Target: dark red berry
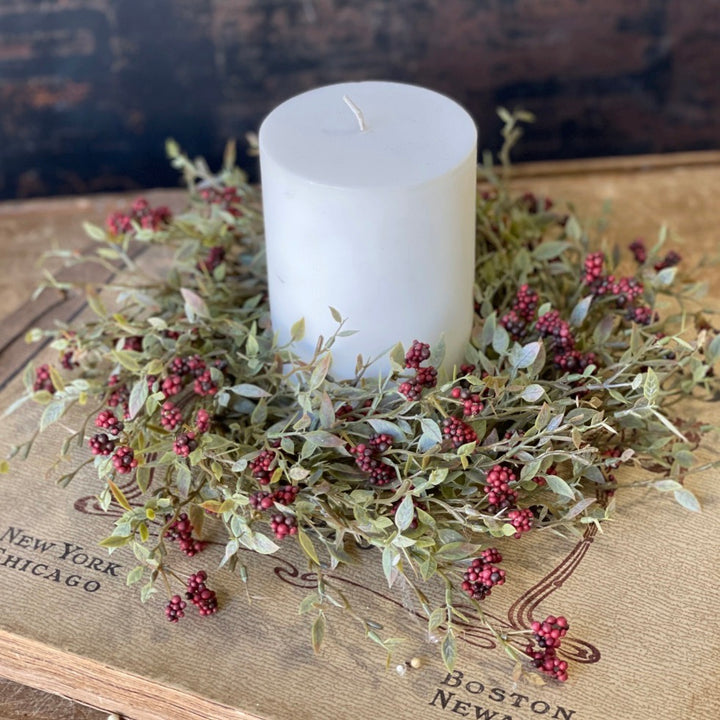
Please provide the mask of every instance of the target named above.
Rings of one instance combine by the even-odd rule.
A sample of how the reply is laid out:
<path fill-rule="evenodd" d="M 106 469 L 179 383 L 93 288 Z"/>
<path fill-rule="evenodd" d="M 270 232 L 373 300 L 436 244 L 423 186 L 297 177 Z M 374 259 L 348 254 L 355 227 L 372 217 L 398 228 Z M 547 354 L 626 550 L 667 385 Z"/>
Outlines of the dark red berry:
<path fill-rule="evenodd" d="M 509 483 L 515 483 L 518 477 L 508 465 L 494 465 L 487 474 L 484 490 L 486 494 L 488 503 L 488 511 L 494 513 L 506 508 L 514 506 L 518 496 L 518 491 L 511 487 Z"/>
<path fill-rule="evenodd" d="M 198 447 L 194 432 L 185 432 L 177 434 L 173 446 L 173 451 L 181 457 L 186 457 Z"/>
<path fill-rule="evenodd" d="M 213 246 L 209 251 L 206 257 L 198 262 L 196 266 L 198 270 L 204 271 L 211 273 L 224 261 L 226 252 L 222 246 Z"/>
<path fill-rule="evenodd" d="M 191 557 L 205 549 L 207 543 L 197 539 L 193 538 L 192 534 L 194 529 L 186 513 L 182 513 L 178 518 L 169 525 L 165 533 L 165 537 L 173 541 L 177 541 L 182 552 Z"/>
<path fill-rule="evenodd" d="M 133 449 L 127 446 L 121 446 L 116 449 L 112 459 L 114 467 L 119 474 L 129 474 L 138 464 L 138 460 L 134 458 L 134 453 Z"/>
<path fill-rule="evenodd" d="M 164 428 L 169 431 L 172 431 L 181 425 L 183 420 L 182 413 L 178 407 L 171 401 L 167 400 L 161 407 L 161 423 Z"/>
<path fill-rule="evenodd" d="M 113 412 L 109 410 L 103 410 L 96 416 L 95 423 L 96 427 L 107 430 L 112 435 L 116 436 L 124 429 L 124 423 L 117 419 L 117 418 Z"/>
<path fill-rule="evenodd" d="M 443 419 L 442 432 L 445 438 L 450 439 L 454 448 L 458 448 L 465 444 L 477 441 L 477 435 L 471 426 L 458 418 L 450 416 Z"/>
<path fill-rule="evenodd" d="M 419 368 L 422 363 L 430 357 L 430 348 L 428 344 L 414 340 L 410 348 L 405 355 L 405 368 Z"/>
<path fill-rule="evenodd" d="M 167 619 L 171 622 L 176 623 L 185 615 L 184 611 L 186 607 L 186 604 L 179 595 L 174 595 L 165 607 L 165 612 Z"/>
<path fill-rule="evenodd" d="M 205 370 L 194 380 L 194 391 L 197 395 L 202 396 L 215 395 L 218 391 L 218 386 L 212 379 L 210 370 Z"/>
<path fill-rule="evenodd" d="M 269 484 L 274 470 L 276 457 L 275 453 L 267 449 L 263 449 L 256 458 L 249 462 L 249 466 L 253 476 L 261 485 L 265 485 Z"/>
<path fill-rule="evenodd" d="M 188 578 L 187 585 L 186 598 L 192 602 L 198 609 L 201 616 L 205 616 L 213 614 L 217 612 L 218 608 L 216 593 L 206 587 L 207 574 L 203 571 L 199 571 Z"/>
<path fill-rule="evenodd" d="M 508 512 L 508 521 L 516 530 L 514 536 L 517 540 L 521 535 L 528 532 L 533 528 L 534 516 L 531 510 L 526 508 L 527 509 L 513 509 Z"/>
<path fill-rule="evenodd" d="M 584 262 L 584 269 L 583 282 L 588 285 L 592 285 L 598 281 L 602 277 L 604 270 L 604 264 L 605 260 L 604 255 L 600 252 L 595 252 L 587 255 Z"/>
<path fill-rule="evenodd" d="M 644 242 L 642 238 L 637 238 L 628 246 L 633 255 L 636 262 L 641 265 L 645 263 L 647 258 L 647 251 Z"/>
<path fill-rule="evenodd" d="M 669 251 L 663 260 L 658 263 L 654 265 L 654 269 L 659 272 L 660 270 L 678 265 L 681 262 L 682 258 L 678 253 L 674 251 Z"/>
<path fill-rule="evenodd" d="M 209 431 L 210 426 L 211 422 L 211 418 L 207 410 L 201 408 L 196 412 L 195 425 L 198 433 L 204 433 Z"/>
<path fill-rule="evenodd" d="M 44 364 L 36 369 L 35 379 L 33 387 L 34 391 L 45 390 L 52 394 L 56 393 L 56 388 L 55 388 L 50 375 L 50 369 L 48 364 Z"/>
<path fill-rule="evenodd" d="M 480 557 L 474 559 L 463 575 L 462 589 L 472 598 L 476 600 L 482 600 L 490 594 L 493 587 L 504 584 L 506 575 L 505 571 L 494 564 L 502 559 L 498 551 L 493 548 L 487 548 Z"/>
<path fill-rule="evenodd" d="M 91 437 L 88 442 L 92 454 L 106 456 L 111 455 L 115 447 L 115 440 L 108 437 L 108 435 L 104 433 L 98 433 Z"/>
<path fill-rule="evenodd" d="M 181 392 L 183 384 L 182 376 L 175 374 L 171 374 L 162 381 L 161 389 L 166 398 L 171 397 Z"/>
<path fill-rule="evenodd" d="M 286 515 L 282 513 L 276 513 L 271 518 L 270 525 L 276 537 L 281 540 L 288 535 L 295 535 L 298 531 L 296 518 L 290 515 Z"/>

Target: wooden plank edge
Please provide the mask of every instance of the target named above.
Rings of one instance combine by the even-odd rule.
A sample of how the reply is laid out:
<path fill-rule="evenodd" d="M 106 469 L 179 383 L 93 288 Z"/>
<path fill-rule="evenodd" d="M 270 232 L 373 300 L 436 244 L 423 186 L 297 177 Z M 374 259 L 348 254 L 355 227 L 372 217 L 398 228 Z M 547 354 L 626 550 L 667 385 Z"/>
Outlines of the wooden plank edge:
<path fill-rule="evenodd" d="M 138 676 L 0 629 L 0 675 L 12 681 L 63 696 L 109 713 L 114 712 L 135 720 L 207 720 L 211 718 L 222 718 L 226 720 L 261 720 L 260 716 L 251 714 L 180 689 L 159 684 Z"/>
<path fill-rule="evenodd" d="M 661 171 L 675 168 L 720 165 L 720 151 L 713 150 L 663 154 L 602 157 L 598 158 L 545 161 L 519 163 L 511 167 L 511 178 L 532 178 L 606 174 L 611 173 Z"/>

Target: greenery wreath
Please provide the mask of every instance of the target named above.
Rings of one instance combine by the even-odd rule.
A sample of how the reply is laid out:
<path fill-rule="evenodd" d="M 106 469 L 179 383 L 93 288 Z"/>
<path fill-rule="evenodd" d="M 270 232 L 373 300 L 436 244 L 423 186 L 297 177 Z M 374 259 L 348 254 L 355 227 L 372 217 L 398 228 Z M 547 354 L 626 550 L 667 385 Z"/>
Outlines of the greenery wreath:
<path fill-rule="evenodd" d="M 358 616 L 324 576 L 324 570 L 354 561 L 355 543 L 373 547 L 390 586 L 401 577 L 415 592 L 449 669 L 455 663 L 460 601 L 470 603 L 507 652 L 561 681 L 567 679 L 567 663 L 556 653 L 569 624 L 562 615 L 551 616 L 512 639 L 482 613 L 482 599 L 507 580 L 501 553 L 503 543 L 526 543 L 549 532 L 572 538 L 609 517 L 625 484 L 616 469 L 628 463 L 651 471 L 642 483 L 673 496 L 690 511 L 700 508 L 685 479 L 703 467 L 695 453 L 707 425 L 677 416 L 676 402 L 684 397 L 713 399 L 720 389 L 713 367 L 720 359 L 720 339 L 699 303 L 703 288 L 674 251 L 664 252 L 665 230 L 650 250 L 639 239 L 630 244 L 634 267 L 615 248 L 605 251 L 572 213 L 558 212 L 548 199 L 510 193 L 508 181 L 509 154 L 526 116 L 503 112 L 505 141 L 498 170 L 487 153 L 480 171 L 477 211 L 475 325 L 463 365 L 447 375 L 438 370 L 444 349 L 418 342 L 391 350 L 392 374 L 376 379 L 366 377 L 368 363 L 360 359 L 355 380 L 335 382 L 329 374 L 334 337 L 319 339 L 311 362 L 299 362 L 290 346 L 278 347 L 269 324 L 259 191 L 236 166 L 231 144 L 220 174 L 212 174 L 202 160 L 191 161 L 170 141 L 167 153 L 188 182 L 189 210 L 178 216 L 139 199 L 129 212 L 111 215 L 106 228 L 85 226 L 97 248 L 85 257 L 60 253 L 68 264 L 91 262 L 117 273 L 108 286 L 84 288 L 93 318 L 74 327 L 30 331 L 29 340 L 51 339 L 60 361 L 25 370 L 26 393 L 11 409 L 28 399 L 44 405 L 38 431 L 58 421 L 73 405 L 93 409 L 82 427 L 65 438 L 57 463 L 68 461 L 72 445 L 89 446 L 92 455 L 59 479 L 66 485 L 83 466 L 93 464 L 104 487 L 98 496 L 105 509 L 114 501 L 125 510 L 101 544 L 111 550 L 130 545 L 140 563 L 129 572 L 128 583 L 142 583 L 141 598 L 146 601 L 167 581 L 167 619 L 178 622 L 190 604 L 207 616 L 219 608 L 206 571 L 182 578 L 171 569 L 172 542 L 190 557 L 203 550 L 202 522 L 222 522 L 228 534 L 222 565 L 243 573 L 238 550 L 274 553 L 283 542 L 297 541 L 318 579 L 317 589 L 302 601 L 301 610 L 314 615 L 311 634 L 316 650 L 323 640 L 327 605 L 346 605 L 371 638 L 390 652 L 398 640 L 381 636 L 377 625 Z M 150 249 L 171 257 L 160 280 L 137 257 Z M 133 478 L 144 499 L 131 506 L 119 486 L 118 477 Z M 421 586 L 434 579 L 445 585 L 444 602 L 434 607 Z M 26 457 L 38 433 L 12 453 Z M 51 279 L 46 283 L 68 293 L 72 287 Z M 292 329 L 295 340 L 304 334 L 301 319 Z M 343 319 L 332 309 L 341 333 Z M 179 580 L 183 594 L 170 589 Z"/>

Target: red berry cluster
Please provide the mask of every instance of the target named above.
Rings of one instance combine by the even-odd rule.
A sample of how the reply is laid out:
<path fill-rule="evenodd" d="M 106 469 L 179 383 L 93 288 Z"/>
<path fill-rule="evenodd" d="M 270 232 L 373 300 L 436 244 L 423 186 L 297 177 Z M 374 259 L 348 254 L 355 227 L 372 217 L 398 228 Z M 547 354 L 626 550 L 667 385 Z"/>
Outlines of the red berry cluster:
<path fill-rule="evenodd" d="M 543 672 L 562 682 L 566 681 L 568 677 L 567 671 L 568 667 L 567 662 L 560 660 L 557 656 L 557 650 L 560 646 L 562 638 L 567 634 L 569 627 L 567 620 L 563 617 L 548 616 L 543 622 L 535 621 L 531 625 L 534 640 L 537 644 L 537 648 L 530 642 L 524 652 L 532 659 L 534 665 Z"/>
<path fill-rule="evenodd" d="M 469 425 L 460 419 L 453 416 L 449 416 L 443 419 L 442 426 L 442 432 L 445 438 L 450 439 L 455 450 L 465 444 L 477 441 L 478 437 L 474 429 Z"/>
<path fill-rule="evenodd" d="M 421 367 L 421 363 L 430 358 L 430 349 L 428 344 L 414 340 L 405 357 L 405 367 L 409 369 L 415 369 L 416 373 L 414 377 L 401 383 L 398 388 L 399 392 L 405 396 L 408 400 L 416 400 L 420 398 L 423 388 L 431 388 L 436 386 L 437 382 L 437 371 L 435 367 L 431 366 L 427 366 Z"/>
<path fill-rule="evenodd" d="M 524 206 L 530 214 L 536 214 L 542 211 L 548 212 L 553 207 L 553 203 L 552 199 L 548 197 L 542 198 L 538 198 L 534 193 L 526 192 L 518 199 L 518 203 Z"/>
<path fill-rule="evenodd" d="M 405 358 L 405 367 L 417 369 L 426 360 L 430 358 L 430 348 L 429 344 L 420 342 L 418 340 L 414 340 L 411 346 L 406 353 Z"/>
<path fill-rule="evenodd" d="M 48 364 L 43 364 L 36 369 L 35 380 L 33 386 L 34 391 L 45 390 L 53 394 L 57 391 L 50 376 L 50 369 Z"/>
<path fill-rule="evenodd" d="M 199 446 L 196 440 L 196 436 L 194 432 L 181 432 L 176 437 L 173 446 L 173 450 L 176 455 L 185 458 Z"/>
<path fill-rule="evenodd" d="M 554 363 L 564 371 L 569 372 L 583 372 L 590 364 L 596 364 L 597 360 L 595 353 L 582 353 L 576 350 L 568 350 L 563 353 L 559 353 L 554 356 Z"/>
<path fill-rule="evenodd" d="M 224 261 L 226 252 L 223 246 L 215 246 L 209 249 L 207 256 L 196 263 L 197 270 L 204 271 L 211 273 Z"/>
<path fill-rule="evenodd" d="M 116 449 L 112 459 L 114 467 L 119 474 L 129 474 L 138 464 L 138 460 L 134 458 L 134 450 L 128 446 L 121 446 Z"/>
<path fill-rule="evenodd" d="M 161 423 L 164 428 L 169 431 L 172 431 L 182 424 L 183 419 L 181 410 L 171 401 L 167 399 L 161 408 Z"/>
<path fill-rule="evenodd" d="M 195 425 L 198 433 L 204 433 L 209 431 L 211 420 L 210 414 L 205 409 L 201 408 L 196 412 Z"/>
<path fill-rule="evenodd" d="M 113 235 L 122 235 L 134 232 L 133 222 L 139 224 L 141 228 L 156 230 L 170 221 L 171 213 L 167 207 L 162 206 L 152 209 L 145 198 L 139 198 L 133 204 L 129 213 L 117 212 L 111 214 L 106 221 L 109 232 Z"/>
<path fill-rule="evenodd" d="M 218 391 L 218 386 L 213 380 L 209 369 L 207 369 L 194 380 L 194 391 L 197 395 L 202 396 L 215 395 Z"/>
<path fill-rule="evenodd" d="M 242 216 L 243 212 L 238 206 L 242 203 L 242 197 L 239 195 L 236 187 L 227 186 L 225 187 L 210 187 L 200 190 L 200 197 L 209 204 L 213 204 L 221 206 L 223 210 L 236 217 Z"/>
<path fill-rule="evenodd" d="M 95 419 L 95 426 L 107 430 L 112 435 L 116 436 L 124 429 L 124 423 L 117 419 L 117 418 L 111 410 L 102 410 Z"/>
<path fill-rule="evenodd" d="M 207 573 L 201 570 L 188 578 L 186 590 L 186 598 L 192 602 L 198 609 L 201 616 L 206 616 L 216 613 L 218 609 L 218 605 L 216 593 L 208 588 L 205 583 L 207 579 Z"/>
<path fill-rule="evenodd" d="M 79 363 L 75 361 L 74 356 L 74 350 L 68 350 L 61 354 L 60 363 L 63 368 L 69 371 L 73 370 L 74 368 L 79 367 Z"/>
<path fill-rule="evenodd" d="M 456 387 L 451 390 L 451 396 L 455 399 L 463 401 L 463 415 L 466 417 L 470 417 L 478 415 L 484 409 L 484 405 L 479 394 L 471 393 L 468 388 L 460 387 Z"/>
<path fill-rule="evenodd" d="M 179 595 L 174 595 L 165 607 L 165 612 L 167 619 L 171 622 L 176 623 L 185 615 L 184 611 L 186 607 L 186 604 Z"/>
<path fill-rule="evenodd" d="M 605 258 L 602 252 L 595 252 L 587 255 L 584 262 L 584 271 L 583 282 L 588 285 L 592 285 L 601 279 L 603 275 Z"/>
<path fill-rule="evenodd" d="M 565 320 L 561 319 L 558 310 L 551 310 L 536 320 L 535 328 L 541 337 L 545 337 L 550 339 L 551 348 L 560 352 L 572 350 L 574 348 L 575 340 L 569 325 Z"/>
<path fill-rule="evenodd" d="M 682 258 L 678 253 L 674 251 L 669 251 L 666 255 L 662 260 L 654 265 L 654 269 L 659 272 L 659 271 L 669 267 L 672 267 L 677 265 L 681 262 Z"/>
<path fill-rule="evenodd" d="M 645 263 L 647 259 L 647 252 L 645 244 L 642 238 L 637 238 L 631 244 L 630 242 L 629 248 L 633 255 L 636 262 L 641 265 Z"/>
<path fill-rule="evenodd" d="M 505 508 L 514 507 L 519 492 L 509 485 L 517 481 L 517 476 L 508 465 L 494 465 L 487 474 L 484 490 L 486 494 L 488 503 L 488 512 L 495 513 Z"/>
<path fill-rule="evenodd" d="M 527 284 L 523 284 L 516 292 L 510 311 L 502 317 L 501 322 L 510 335 L 513 340 L 519 340 L 526 335 L 529 323 L 533 320 L 538 304 L 539 298 L 537 293 Z"/>
<path fill-rule="evenodd" d="M 108 383 L 109 387 L 112 388 L 107 400 L 107 405 L 110 407 L 121 407 L 126 417 L 128 414 L 128 410 L 129 392 L 127 386 L 121 382 L 119 376 L 115 374 L 110 376 Z"/>
<path fill-rule="evenodd" d="M 275 467 L 276 454 L 269 449 L 263 449 L 256 458 L 249 462 L 249 466 L 253 477 L 257 480 L 260 485 L 265 485 L 269 484 Z"/>
<path fill-rule="evenodd" d="M 183 513 L 169 525 L 165 533 L 165 537 L 172 541 L 177 540 L 181 551 L 191 558 L 195 555 L 205 549 L 207 543 L 196 539 L 192 538 L 193 527 L 186 513 Z"/>
<path fill-rule="evenodd" d="M 532 530 L 534 519 L 533 511 L 529 509 L 516 509 L 509 510 L 508 515 L 508 521 L 516 530 L 514 537 L 518 540 L 521 536 L 521 535 Z"/>
<path fill-rule="evenodd" d="M 658 320 L 658 316 L 657 313 L 653 313 L 652 309 L 646 305 L 642 305 L 630 308 L 629 308 L 626 314 L 627 319 L 637 324 L 647 326 Z"/>
<path fill-rule="evenodd" d="M 161 389 L 165 397 L 168 398 L 178 394 L 181 392 L 183 385 L 183 380 L 181 376 L 177 374 L 171 374 L 164 378 L 161 385 Z"/>
<path fill-rule="evenodd" d="M 274 492 L 262 491 L 258 491 L 252 494 L 249 499 L 252 507 L 257 510 L 266 510 L 272 508 L 276 502 L 283 505 L 291 505 L 295 500 L 299 492 L 298 486 L 284 485 L 278 487 Z"/>
<path fill-rule="evenodd" d="M 506 574 L 504 570 L 497 567 L 496 563 L 502 562 L 502 555 L 494 548 L 488 548 L 482 552 L 480 557 L 474 559 L 464 574 L 461 587 L 470 597 L 476 600 L 482 600 L 490 594 L 493 587 L 504 584 Z"/>
<path fill-rule="evenodd" d="M 93 455 L 109 456 L 113 453 L 115 446 L 115 440 L 108 437 L 107 433 L 98 433 L 91 437 L 88 443 Z"/>
<path fill-rule="evenodd" d="M 270 520 L 270 525 L 277 539 L 281 540 L 288 535 L 294 535 L 298 533 L 297 521 L 295 517 L 290 515 L 286 515 L 282 513 L 275 513 Z"/>
<path fill-rule="evenodd" d="M 142 351 L 142 336 L 132 336 L 124 338 L 123 343 L 122 350 L 128 350 L 138 352 Z"/>
<path fill-rule="evenodd" d="M 394 468 L 383 461 L 380 456 L 384 452 L 392 447 L 392 437 L 385 434 L 377 434 L 372 436 L 367 443 L 360 443 L 356 446 L 349 449 L 350 454 L 354 456 L 356 464 L 361 471 L 367 475 L 371 484 L 379 486 L 387 485 L 396 479 L 396 474 Z"/>

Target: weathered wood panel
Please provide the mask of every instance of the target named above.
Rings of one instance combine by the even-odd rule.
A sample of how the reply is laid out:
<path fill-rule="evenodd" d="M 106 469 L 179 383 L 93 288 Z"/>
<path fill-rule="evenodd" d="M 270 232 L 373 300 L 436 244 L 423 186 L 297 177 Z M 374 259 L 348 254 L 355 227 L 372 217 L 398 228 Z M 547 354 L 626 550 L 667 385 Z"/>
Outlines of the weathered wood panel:
<path fill-rule="evenodd" d="M 0 196 L 13 197 L 174 184 L 176 178 L 163 159 L 163 139 L 172 134 L 192 152 L 218 159 L 225 139 L 256 129 L 262 117 L 281 100 L 313 86 L 351 79 L 382 78 L 422 84 L 447 93 L 466 105 L 478 120 L 484 145 L 497 145 L 496 105 L 523 105 L 535 111 L 540 119 L 520 151 L 525 159 L 581 157 L 720 147 L 720 52 L 720 2 L 714 0 L 313 0 L 5 0 L 0 5 Z"/>

